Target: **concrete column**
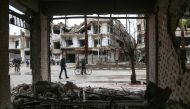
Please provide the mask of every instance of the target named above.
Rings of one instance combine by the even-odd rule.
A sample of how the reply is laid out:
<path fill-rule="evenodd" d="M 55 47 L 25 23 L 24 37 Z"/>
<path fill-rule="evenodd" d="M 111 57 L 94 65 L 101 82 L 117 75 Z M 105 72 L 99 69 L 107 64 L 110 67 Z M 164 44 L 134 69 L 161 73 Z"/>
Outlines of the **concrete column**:
<path fill-rule="evenodd" d="M 50 81 L 50 77 L 49 60 L 49 26 L 50 26 L 49 23 L 47 16 L 43 16 L 42 14 L 38 13 L 34 13 L 33 16 L 31 27 L 31 64 L 33 80 L 32 82 L 34 83 L 38 81 Z"/>
<path fill-rule="evenodd" d="M 38 81 L 42 80 L 41 69 L 41 22 L 40 13 L 33 13 L 33 16 L 31 26 L 31 41 L 30 39 L 31 43 L 31 60 L 32 76 L 32 82 L 34 83 Z"/>
<path fill-rule="evenodd" d="M 2 16 L 4 17 L 0 17 L 0 109 L 5 109 L 6 107 L 10 102 L 10 78 L 8 74 L 9 70 L 9 54 L 8 50 L 9 38 L 9 22 L 8 9 L 9 4 L 8 0 L 0 0 L 0 16 Z"/>
<path fill-rule="evenodd" d="M 41 15 L 41 66 L 42 80 L 50 81 L 50 76 L 51 78 L 49 67 L 49 24 L 48 17 L 46 16 Z"/>
<path fill-rule="evenodd" d="M 25 37 L 21 37 L 20 40 L 20 45 L 21 47 L 20 52 L 22 60 L 23 61 L 25 61 L 25 50 L 24 52 L 25 45 L 25 41 L 26 43 Z"/>
<path fill-rule="evenodd" d="M 148 50 L 147 54 L 148 53 L 149 58 L 147 59 L 148 63 L 148 68 L 149 66 L 148 72 L 149 72 L 147 76 L 148 78 L 147 77 L 148 81 L 150 81 L 156 83 L 156 78 L 157 66 L 156 62 L 157 63 L 156 59 L 157 57 L 157 47 L 156 43 L 157 39 L 156 37 L 157 33 L 156 16 L 157 15 L 152 15 L 154 14 L 148 16 L 147 26 L 148 32 L 147 31 L 148 39 L 147 40 L 148 44 L 147 42 L 148 46 L 147 44 L 149 50 Z"/>

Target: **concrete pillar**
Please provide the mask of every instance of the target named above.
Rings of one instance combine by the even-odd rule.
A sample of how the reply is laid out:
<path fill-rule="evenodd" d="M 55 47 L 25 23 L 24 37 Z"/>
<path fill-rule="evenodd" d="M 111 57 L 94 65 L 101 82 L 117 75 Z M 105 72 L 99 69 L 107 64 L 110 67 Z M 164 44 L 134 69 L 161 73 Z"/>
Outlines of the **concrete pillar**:
<path fill-rule="evenodd" d="M 50 81 L 50 77 L 49 60 L 49 26 L 50 26 L 49 23 L 47 16 L 43 16 L 42 14 L 38 13 L 34 13 L 33 16 L 31 27 L 31 64 L 33 80 L 32 82 L 34 83 L 38 81 Z"/>
<path fill-rule="evenodd" d="M 40 14 L 41 13 L 33 13 L 32 21 L 31 26 L 31 41 L 30 39 L 31 43 L 31 60 L 32 76 L 32 82 L 34 83 L 38 81 L 42 80 L 41 69 L 41 24 L 40 19 L 41 21 Z"/>
<path fill-rule="evenodd" d="M 25 37 L 21 37 L 20 40 L 20 54 L 22 61 L 25 61 L 25 57 L 24 46 L 24 41 L 25 43 L 24 38 Z"/>
<path fill-rule="evenodd" d="M 9 38 L 9 22 L 8 9 L 9 4 L 8 0 L 0 0 L 0 16 L 4 16 L 2 17 L 0 17 L 0 48 L 0 109 L 5 109 L 6 107 L 10 102 L 10 78 L 8 74 L 9 70 L 9 54 L 8 50 Z"/>
<path fill-rule="evenodd" d="M 49 45 L 49 25 L 50 27 L 49 23 L 48 18 L 49 17 L 41 15 L 41 66 L 42 80 L 50 81 L 50 76 L 51 78 L 49 67 L 49 48 L 50 50 Z"/>
<path fill-rule="evenodd" d="M 157 42 L 156 33 L 157 35 L 156 31 L 157 32 L 156 28 L 157 30 L 156 21 L 156 15 L 152 15 L 154 14 L 150 15 L 149 14 L 147 24 L 148 30 L 148 34 L 147 32 L 148 37 L 148 41 L 147 45 L 149 50 L 147 53 L 148 53 L 149 58 L 147 59 L 149 68 L 148 71 L 149 72 L 147 76 L 148 78 L 147 77 L 148 81 L 150 81 L 156 83 L 157 79 L 156 81 L 157 64 L 156 65 L 157 61 L 156 62 L 157 54 L 157 45 L 155 44 L 157 44 L 156 40 Z"/>

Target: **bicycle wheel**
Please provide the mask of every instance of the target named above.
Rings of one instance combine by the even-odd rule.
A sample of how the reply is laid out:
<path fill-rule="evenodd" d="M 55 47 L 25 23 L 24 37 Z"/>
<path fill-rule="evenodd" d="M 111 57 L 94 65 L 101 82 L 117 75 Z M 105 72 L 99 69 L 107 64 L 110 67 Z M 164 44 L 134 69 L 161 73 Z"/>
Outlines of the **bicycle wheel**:
<path fill-rule="evenodd" d="M 81 73 L 81 69 L 80 68 L 76 68 L 74 71 L 74 72 L 76 75 L 80 75 Z"/>
<path fill-rule="evenodd" d="M 88 75 L 92 74 L 92 69 L 90 68 L 86 68 L 86 74 Z"/>
<path fill-rule="evenodd" d="M 9 67 L 14 67 L 14 64 L 9 64 Z"/>

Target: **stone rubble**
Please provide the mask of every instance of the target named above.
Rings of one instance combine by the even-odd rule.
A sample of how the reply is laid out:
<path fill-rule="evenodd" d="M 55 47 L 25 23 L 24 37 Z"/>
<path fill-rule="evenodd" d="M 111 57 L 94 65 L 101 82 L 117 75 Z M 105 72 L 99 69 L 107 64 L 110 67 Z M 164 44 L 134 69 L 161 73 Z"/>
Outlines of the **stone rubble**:
<path fill-rule="evenodd" d="M 33 103 L 32 105 L 38 104 L 39 103 L 37 99 L 53 100 L 55 101 L 74 102 L 88 100 L 102 100 L 106 101 L 111 100 L 120 100 L 143 99 L 144 93 L 144 91 L 135 92 L 131 92 L 123 90 L 118 90 L 103 88 L 94 88 L 88 87 L 82 88 L 78 87 L 74 84 L 73 83 L 68 81 L 66 84 L 63 84 L 59 82 L 56 83 L 44 81 L 40 81 L 35 84 L 22 84 L 17 86 L 12 89 L 11 94 L 11 99 L 13 107 L 18 107 L 28 103 Z M 27 96 L 25 97 L 20 97 L 22 96 Z M 32 98 L 27 98 L 27 97 L 31 97 Z"/>

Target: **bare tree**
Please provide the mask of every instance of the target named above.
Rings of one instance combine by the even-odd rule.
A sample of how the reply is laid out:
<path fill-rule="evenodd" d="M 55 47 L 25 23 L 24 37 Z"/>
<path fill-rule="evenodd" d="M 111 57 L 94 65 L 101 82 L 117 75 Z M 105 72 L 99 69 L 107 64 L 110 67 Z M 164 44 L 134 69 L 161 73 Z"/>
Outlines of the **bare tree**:
<path fill-rule="evenodd" d="M 137 46 L 137 44 L 134 38 L 130 35 L 129 34 L 121 24 L 121 22 L 117 20 L 114 21 L 119 25 L 116 26 L 118 26 L 117 30 L 118 28 L 118 34 L 114 33 L 117 35 L 121 38 L 122 38 L 123 42 L 123 47 L 120 47 L 123 49 L 125 56 L 128 56 L 130 60 L 132 73 L 131 76 L 131 82 L 132 84 L 136 84 L 137 83 L 136 79 L 135 66 L 135 62 L 134 64 L 135 58 L 135 53 Z M 111 20 L 112 22 L 115 20 Z M 112 25 L 113 27 L 113 24 Z"/>
<path fill-rule="evenodd" d="M 134 63 L 135 59 L 135 53 L 137 45 L 137 44 L 134 38 L 128 34 L 127 33 L 123 35 L 121 35 L 123 39 L 124 43 L 123 52 L 124 50 L 125 55 L 129 57 L 131 65 L 132 74 L 131 75 L 131 83 L 134 84 L 137 82 L 136 80 L 135 65 Z"/>
<path fill-rule="evenodd" d="M 122 46 L 125 55 L 129 57 L 131 66 L 132 73 L 131 76 L 131 82 L 132 84 L 136 84 L 137 81 L 136 80 L 135 65 L 134 60 L 135 62 L 135 52 L 137 47 L 137 43 L 135 39 L 130 35 L 127 33 L 127 31 L 121 29 L 120 27 L 121 27 L 119 23 L 120 38 L 121 36 L 122 38 L 124 43 L 123 44 L 123 48 Z"/>

